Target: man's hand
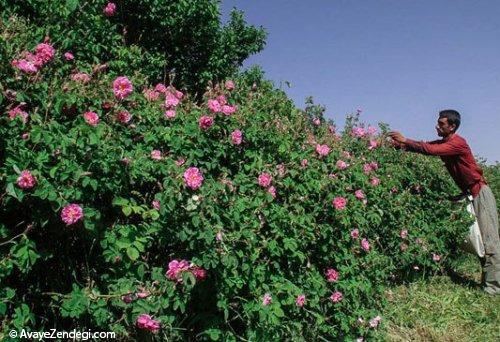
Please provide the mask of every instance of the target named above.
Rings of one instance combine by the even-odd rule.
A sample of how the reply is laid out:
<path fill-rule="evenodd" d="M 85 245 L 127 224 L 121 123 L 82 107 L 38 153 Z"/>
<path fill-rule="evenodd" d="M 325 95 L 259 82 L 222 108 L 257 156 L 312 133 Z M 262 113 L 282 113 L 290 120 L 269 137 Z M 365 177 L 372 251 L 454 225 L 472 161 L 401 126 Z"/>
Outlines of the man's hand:
<path fill-rule="evenodd" d="M 404 143 L 406 142 L 406 138 L 400 133 L 396 131 L 392 131 L 388 133 L 388 134 L 393 140 L 399 143 Z"/>

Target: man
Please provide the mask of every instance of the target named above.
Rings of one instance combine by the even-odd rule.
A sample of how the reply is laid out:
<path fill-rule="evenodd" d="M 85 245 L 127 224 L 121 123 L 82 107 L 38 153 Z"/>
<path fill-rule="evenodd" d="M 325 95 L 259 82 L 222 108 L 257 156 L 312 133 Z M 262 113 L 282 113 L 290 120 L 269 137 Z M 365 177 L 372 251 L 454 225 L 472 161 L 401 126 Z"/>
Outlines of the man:
<path fill-rule="evenodd" d="M 389 133 L 396 146 L 408 151 L 440 157 L 451 176 L 463 193 L 452 198 L 457 199 L 462 198 L 469 194 L 473 196 L 473 206 L 481 233 L 485 250 L 485 257 L 480 259 L 483 270 L 482 285 L 485 292 L 489 294 L 500 294 L 500 242 L 497 209 L 495 199 L 491 190 L 484 179 L 482 171 L 478 166 L 465 139 L 455 133 L 460 125 L 460 114 L 455 110 L 448 109 L 439 112 L 439 116 L 436 127 L 437 133 L 442 139 L 429 142 L 415 141 L 404 137 L 401 133 L 393 131 Z"/>

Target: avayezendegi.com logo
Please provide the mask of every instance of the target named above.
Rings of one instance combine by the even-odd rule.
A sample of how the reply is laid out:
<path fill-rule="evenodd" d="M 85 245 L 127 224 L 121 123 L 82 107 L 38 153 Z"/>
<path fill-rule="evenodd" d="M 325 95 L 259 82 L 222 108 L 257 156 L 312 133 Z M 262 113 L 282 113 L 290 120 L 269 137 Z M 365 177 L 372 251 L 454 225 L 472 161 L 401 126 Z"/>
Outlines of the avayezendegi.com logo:
<path fill-rule="evenodd" d="M 89 340 L 104 339 L 116 339 L 116 332 L 104 332 L 82 331 L 73 330 L 69 331 L 57 331 L 56 329 L 52 329 L 48 331 L 28 331 L 24 329 L 19 331 L 15 330 L 11 330 L 9 333 L 9 337 L 13 339 L 21 339 L 38 340 L 40 341 L 48 339 L 67 339 L 83 341 Z"/>

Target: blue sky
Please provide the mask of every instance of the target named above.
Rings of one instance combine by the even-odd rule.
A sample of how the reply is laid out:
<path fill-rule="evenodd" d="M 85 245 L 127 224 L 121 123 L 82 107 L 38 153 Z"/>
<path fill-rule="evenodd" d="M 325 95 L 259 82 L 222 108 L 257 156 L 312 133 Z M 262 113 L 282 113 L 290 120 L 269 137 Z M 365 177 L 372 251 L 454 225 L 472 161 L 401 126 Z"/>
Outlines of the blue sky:
<path fill-rule="evenodd" d="M 385 122 L 408 137 L 420 140 L 433 140 L 437 138 L 434 127 L 439 109 L 452 108 L 462 113 L 462 124 L 458 133 L 466 138 L 474 154 L 488 159 L 489 164 L 500 158 L 500 108 L 500 0 L 432 0 L 411 1 L 407 0 L 325 0 L 298 1 L 292 0 L 223 0 L 221 6 L 224 22 L 233 6 L 244 11 L 247 23 L 266 28 L 268 35 L 266 49 L 245 61 L 244 68 L 257 63 L 262 66 L 268 79 L 273 80 L 278 87 L 283 83 L 283 88 L 299 107 L 303 108 L 305 97 L 312 95 L 316 102 L 327 107 L 326 116 L 333 119 L 342 127 L 345 115 L 361 108 L 363 121 L 370 123 Z M 289 81 L 292 86 L 289 90 L 283 81 Z"/>

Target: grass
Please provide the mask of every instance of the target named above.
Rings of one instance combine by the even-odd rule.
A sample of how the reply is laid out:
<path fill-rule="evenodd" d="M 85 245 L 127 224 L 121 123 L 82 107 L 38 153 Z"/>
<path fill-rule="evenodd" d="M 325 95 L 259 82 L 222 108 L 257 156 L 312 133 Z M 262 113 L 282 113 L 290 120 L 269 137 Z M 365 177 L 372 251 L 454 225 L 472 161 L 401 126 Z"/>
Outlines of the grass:
<path fill-rule="evenodd" d="M 455 270 L 448 271 L 446 275 L 440 275 L 406 285 L 401 285 L 387 291 L 386 295 L 389 300 L 389 304 L 382 316 L 384 321 L 375 337 L 375 341 L 442 341 L 451 342 L 460 341 L 475 342 L 500 341 L 500 295 L 492 296 L 482 292 L 479 286 L 481 271 L 479 260 L 471 255 L 466 255 L 460 262 Z"/>

